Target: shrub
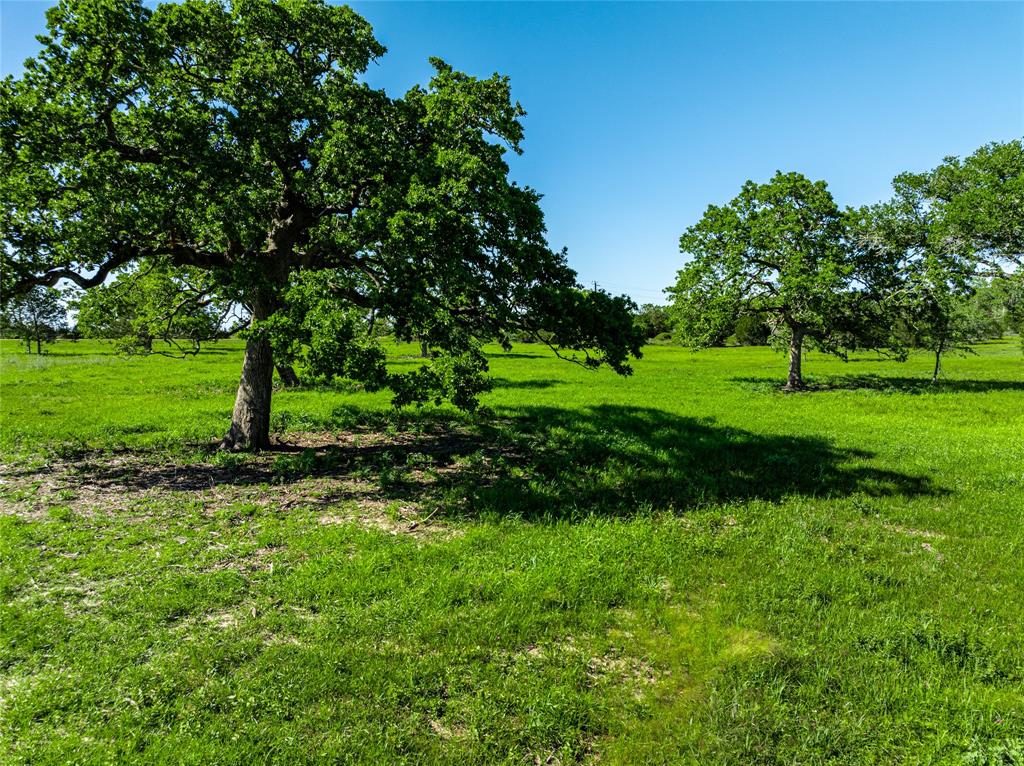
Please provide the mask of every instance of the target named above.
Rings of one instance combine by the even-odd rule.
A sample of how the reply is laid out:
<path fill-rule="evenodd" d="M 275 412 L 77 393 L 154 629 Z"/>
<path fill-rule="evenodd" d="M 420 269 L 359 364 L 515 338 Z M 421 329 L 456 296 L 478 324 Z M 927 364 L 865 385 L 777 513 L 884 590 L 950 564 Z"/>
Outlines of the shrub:
<path fill-rule="evenodd" d="M 762 346 L 767 345 L 771 332 L 769 327 L 760 317 L 753 315 L 743 315 L 737 320 L 735 328 L 735 338 L 738 345 L 751 346 Z"/>

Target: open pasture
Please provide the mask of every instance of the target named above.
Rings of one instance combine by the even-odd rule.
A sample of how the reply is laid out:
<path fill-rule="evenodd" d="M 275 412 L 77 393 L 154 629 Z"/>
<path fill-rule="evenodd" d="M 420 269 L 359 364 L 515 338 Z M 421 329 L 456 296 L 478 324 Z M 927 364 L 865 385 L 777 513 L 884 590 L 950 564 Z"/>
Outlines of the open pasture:
<path fill-rule="evenodd" d="M 977 355 L 948 359 L 944 381 L 930 386 L 927 354 L 901 364 L 866 355 L 844 363 L 816 354 L 807 359 L 808 393 L 783 394 L 785 359 L 764 348 L 686 349 L 648 346 L 631 379 L 582 370 L 528 344 L 490 357 L 494 388 L 475 417 L 442 406 L 393 412 L 386 395 L 336 388 L 275 391 L 273 450 L 253 456 L 213 451 L 230 418 L 242 345 L 224 341 L 187 360 L 116 357 L 102 344 L 60 342 L 44 357 L 25 356 L 15 342 L 3 342 L 0 528 L 0 761 L 6 763 L 499 763 L 518 764 L 1021 763 L 1024 756 L 1024 364 L 1017 339 L 978 346 Z M 418 365 L 410 347 L 392 349 L 394 365 Z"/>

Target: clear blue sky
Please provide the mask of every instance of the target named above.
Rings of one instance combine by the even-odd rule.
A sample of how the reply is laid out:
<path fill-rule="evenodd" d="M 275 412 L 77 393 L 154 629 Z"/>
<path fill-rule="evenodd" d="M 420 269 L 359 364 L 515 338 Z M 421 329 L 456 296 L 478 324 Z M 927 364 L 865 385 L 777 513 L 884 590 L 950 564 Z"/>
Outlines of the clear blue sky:
<path fill-rule="evenodd" d="M 356 2 L 353 6 L 369 20 L 389 52 L 369 73 L 370 82 L 396 94 L 429 77 L 428 55 L 438 55 L 470 74 L 485 76 L 497 71 L 511 76 L 514 94 L 527 110 L 525 155 L 511 160 L 514 178 L 543 192 L 551 245 L 568 247 L 570 260 L 583 279 L 646 302 L 659 300 L 683 261 L 676 248 L 681 231 L 699 218 L 706 206 L 732 198 L 745 179 L 764 180 L 779 168 L 826 180 L 842 205 L 874 202 L 888 195 L 890 179 L 899 171 L 931 168 L 948 154 L 966 154 L 985 142 L 1024 136 L 1024 3 L 444 3 Z M 0 0 L 0 64 L 4 73 L 17 73 L 43 27 L 46 1 Z"/>

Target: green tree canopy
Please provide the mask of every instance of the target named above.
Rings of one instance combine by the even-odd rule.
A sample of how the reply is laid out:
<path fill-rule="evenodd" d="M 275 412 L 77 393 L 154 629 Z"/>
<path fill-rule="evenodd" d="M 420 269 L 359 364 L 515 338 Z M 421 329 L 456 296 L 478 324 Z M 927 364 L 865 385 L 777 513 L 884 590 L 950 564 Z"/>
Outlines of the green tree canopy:
<path fill-rule="evenodd" d="M 894 196 L 887 202 L 863 208 L 851 215 L 854 242 L 885 268 L 877 277 L 885 284 L 885 310 L 890 326 L 906 327 L 904 342 L 929 349 L 934 355 L 933 380 L 940 376 L 943 353 L 970 350 L 971 345 L 991 335 L 993 319 L 986 319 L 978 300 L 985 295 L 1006 305 L 1009 313 L 1010 296 L 1019 290 L 1024 262 L 1024 148 L 1019 140 L 1001 144 L 988 144 L 963 160 L 951 156 L 930 172 L 901 174 L 893 180 Z"/>
<path fill-rule="evenodd" d="M 365 84 L 360 75 L 384 51 L 367 22 L 350 9 L 316 0 L 189 0 L 146 8 L 140 0 L 64 0 L 48 12 L 48 36 L 20 79 L 6 78 L 0 90 L 0 185 L 5 289 L 70 280 L 84 289 L 100 285 L 113 270 L 150 258 L 209 273 L 223 299 L 244 305 L 253 315 L 232 423 L 224 446 L 260 448 L 268 443 L 274 336 L 299 338 L 303 319 L 287 309 L 292 291 L 312 289 L 304 274 L 325 273 L 314 285 L 345 311 L 371 311 L 386 319 L 400 339 L 424 338 L 436 352 L 424 367 L 401 380 L 384 370 L 382 356 L 364 355 L 356 366 L 347 347 L 332 350 L 336 373 L 360 374 L 368 384 L 393 386 L 398 402 L 419 401 L 477 389 L 486 363 L 477 344 L 481 337 L 507 342 L 510 331 L 547 329 L 555 346 L 585 364 L 629 373 L 628 358 L 640 350 L 627 299 L 581 290 L 564 254 L 548 247 L 538 193 L 509 181 L 505 152 L 520 151 L 522 108 L 512 100 L 506 77 L 470 78 L 437 59 L 431 82 L 396 99 Z M 475 398 L 459 395 L 460 404 L 471 407 Z"/>
<path fill-rule="evenodd" d="M 710 205 L 701 220 L 680 237 L 680 251 L 692 257 L 670 289 L 681 335 L 694 347 L 710 346 L 742 315 L 758 315 L 771 327 L 776 338 L 789 345 L 790 364 L 787 389 L 803 388 L 801 361 L 804 344 L 811 342 L 820 349 L 841 354 L 864 341 L 869 293 L 866 289 L 869 269 L 847 244 L 845 215 L 837 207 L 824 181 L 812 182 L 799 173 L 777 173 L 768 183 L 746 182 L 737 198 L 722 206 Z"/>
<path fill-rule="evenodd" d="M 198 352 L 203 341 L 215 339 L 226 334 L 224 325 L 232 311 L 232 303 L 218 298 L 209 272 L 193 268 L 174 269 L 161 261 L 140 263 L 139 268 L 122 272 L 104 285 L 85 291 L 76 304 L 78 329 L 84 337 L 109 339 L 114 341 L 119 351 L 126 353 L 148 353 L 154 351 L 154 341 L 161 341 L 156 352 L 176 355 Z"/>
<path fill-rule="evenodd" d="M 66 329 L 67 319 L 64 297 L 58 289 L 41 286 L 36 286 L 19 294 L 6 303 L 0 316 L 0 328 L 5 336 L 23 339 L 26 345 L 26 352 L 30 352 L 34 341 L 37 354 L 42 354 L 42 344 L 53 340 L 60 331 Z"/>
<path fill-rule="evenodd" d="M 896 179 L 896 184 L 906 184 L 916 188 L 928 207 L 939 249 L 973 256 L 981 267 L 991 272 L 1000 273 L 1011 268 L 1024 268 L 1024 143 L 1020 138 L 1006 142 L 994 142 L 984 146 L 965 158 L 947 157 L 939 166 L 925 173 L 906 173 Z"/>

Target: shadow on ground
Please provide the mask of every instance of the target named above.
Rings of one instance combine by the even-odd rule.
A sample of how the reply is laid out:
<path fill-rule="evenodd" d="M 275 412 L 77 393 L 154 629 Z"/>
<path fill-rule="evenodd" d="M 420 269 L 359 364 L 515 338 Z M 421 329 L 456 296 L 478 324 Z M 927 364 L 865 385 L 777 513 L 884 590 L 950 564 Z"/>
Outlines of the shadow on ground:
<path fill-rule="evenodd" d="M 1017 381 L 995 380 L 955 380 L 941 378 L 933 383 L 929 377 L 892 377 L 869 374 L 820 377 L 807 379 L 807 391 L 812 393 L 816 391 L 849 391 L 864 390 L 916 394 L 961 393 L 981 393 L 997 391 L 1024 391 L 1024 380 Z M 764 377 L 737 377 L 730 380 L 746 384 L 756 390 L 765 392 L 782 390 L 785 383 L 783 379 Z"/>
<path fill-rule="evenodd" d="M 528 359 L 543 358 L 551 355 L 540 352 L 534 353 L 510 351 L 510 352 L 499 351 L 497 352 L 485 352 L 484 355 L 489 358 L 516 359 Z"/>
<path fill-rule="evenodd" d="M 565 381 L 553 379 L 533 379 L 513 380 L 506 378 L 493 378 L 491 382 L 494 389 L 541 389 L 564 385 Z"/>
<path fill-rule="evenodd" d="M 86 458 L 74 464 L 68 475 L 108 491 L 200 491 L 227 485 L 278 485 L 283 498 L 291 485 L 322 476 L 337 480 L 355 479 L 373 486 L 375 496 L 414 504 L 441 517 L 515 516 L 537 520 L 575 519 L 590 516 L 628 516 L 653 510 L 682 511 L 711 504 L 758 499 L 774 501 L 793 495 L 831 497 L 860 493 L 878 496 L 905 496 L 942 493 L 926 476 L 913 476 L 871 465 L 872 453 L 840 448 L 821 438 L 766 436 L 647 408 L 606 405 L 583 410 L 536 407 L 520 409 L 474 425 L 437 418 L 419 420 L 415 431 L 354 430 L 316 434 L 290 434 L 272 451 L 254 456 L 211 455 L 208 462 L 182 466 L 137 459 Z"/>
<path fill-rule="evenodd" d="M 61 344 L 57 346 L 44 346 L 42 355 L 34 353 L 26 354 L 23 348 L 13 349 L 9 348 L 4 350 L 4 355 L 36 358 L 97 357 L 109 357 L 122 361 L 128 361 L 139 357 L 123 354 L 118 352 L 113 343 L 105 342 L 99 345 L 75 345 L 75 342 Z M 239 354 L 241 350 L 214 346 L 203 345 L 198 356 Z M 151 355 L 156 356 L 167 356 L 178 358 L 182 356 L 182 352 L 173 348 L 158 348 Z M 184 355 L 190 358 L 196 355 L 189 350 Z"/>

